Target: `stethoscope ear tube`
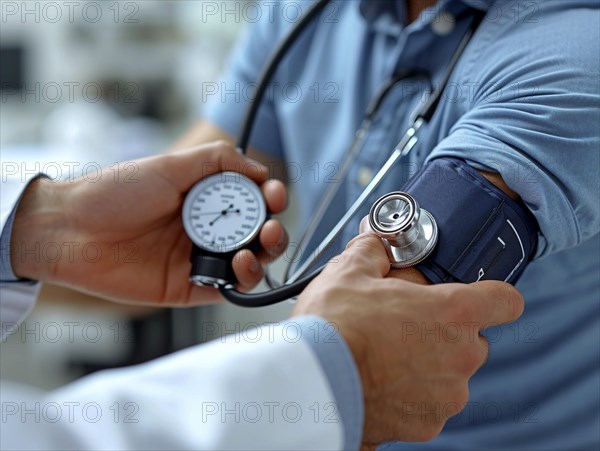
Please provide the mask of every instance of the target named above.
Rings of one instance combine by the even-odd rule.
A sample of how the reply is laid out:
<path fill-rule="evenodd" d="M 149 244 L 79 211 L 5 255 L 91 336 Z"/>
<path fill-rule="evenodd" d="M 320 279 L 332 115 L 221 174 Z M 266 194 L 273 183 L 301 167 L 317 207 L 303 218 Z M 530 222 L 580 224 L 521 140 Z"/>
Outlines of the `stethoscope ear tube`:
<path fill-rule="evenodd" d="M 285 38 L 281 42 L 270 57 L 256 83 L 256 89 L 253 97 L 255 100 L 250 104 L 243 122 L 243 126 L 237 144 L 237 148 L 241 153 L 245 154 L 248 146 L 253 125 L 264 94 L 271 79 L 279 66 L 280 63 L 301 34 L 308 24 L 312 23 L 314 19 L 332 0 L 320 0 L 312 6 L 298 24 L 293 27 Z"/>
<path fill-rule="evenodd" d="M 323 241 L 324 246 L 318 246 L 322 249 L 336 237 L 344 226 L 356 212 L 385 175 L 397 160 L 407 155 L 417 142 L 416 134 L 422 124 L 428 122 L 435 111 L 448 80 L 456 64 L 485 14 L 482 12 L 477 14 L 470 27 L 456 50 L 438 87 L 432 94 L 428 100 L 414 115 L 411 119 L 411 125 L 384 165 L 338 224 Z M 283 58 L 303 31 L 324 8 L 329 4 L 331 0 L 319 0 L 306 14 L 298 24 L 292 28 L 286 37 L 276 49 L 258 80 L 254 98 L 246 114 L 237 147 L 241 153 L 246 153 L 254 121 L 263 96 L 271 79 Z M 314 260 L 305 262 L 290 278 L 286 285 L 261 293 L 243 293 L 236 290 L 231 285 L 221 286 L 219 290 L 225 299 L 234 304 L 245 307 L 259 307 L 271 305 L 297 296 L 323 270 L 322 266 L 308 275 L 300 279 L 320 256 L 320 253 Z M 410 70 L 405 73 L 401 73 L 384 89 L 384 93 L 388 93 L 398 80 L 411 75 Z M 367 118 L 375 113 L 385 94 L 377 97 L 375 102 L 369 110 Z"/>
<path fill-rule="evenodd" d="M 262 307 L 272 305 L 281 302 L 299 295 L 310 282 L 320 274 L 324 267 L 323 265 L 304 278 L 289 285 L 285 285 L 267 292 L 259 293 L 242 293 L 232 288 L 224 287 L 219 288 L 221 295 L 230 302 L 241 307 Z"/>
<path fill-rule="evenodd" d="M 484 11 L 477 11 L 475 16 L 468 30 L 461 40 L 451 59 L 443 76 L 434 92 L 429 97 L 425 103 L 416 113 L 411 119 L 411 123 L 414 123 L 420 119 L 425 122 L 429 122 L 435 112 L 442 97 L 442 94 L 448 83 L 450 77 L 453 72 L 456 65 L 470 41 L 486 14 Z"/>

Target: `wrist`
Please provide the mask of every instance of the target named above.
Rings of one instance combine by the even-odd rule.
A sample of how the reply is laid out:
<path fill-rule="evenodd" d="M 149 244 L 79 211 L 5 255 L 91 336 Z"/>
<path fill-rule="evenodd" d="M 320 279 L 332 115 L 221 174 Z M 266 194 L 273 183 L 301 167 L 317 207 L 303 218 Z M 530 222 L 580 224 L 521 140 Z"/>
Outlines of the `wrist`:
<path fill-rule="evenodd" d="M 10 241 L 10 259 L 12 268 L 15 275 L 20 278 L 39 280 L 49 280 L 55 271 L 55 266 L 60 259 L 62 243 L 58 236 L 64 227 L 65 215 L 61 200 L 62 185 L 41 177 L 29 183 L 16 209 L 14 219 Z"/>
<path fill-rule="evenodd" d="M 381 407 L 385 403 L 382 397 L 386 395 L 381 390 L 382 373 L 387 371 L 385 359 L 381 354 L 381 337 L 376 338 L 362 334 L 358 328 L 355 330 L 347 329 L 341 333 L 353 356 L 356 367 L 358 371 L 362 388 L 364 419 L 362 434 L 362 445 L 380 443 L 379 439 L 382 435 L 381 425 L 383 424 Z"/>

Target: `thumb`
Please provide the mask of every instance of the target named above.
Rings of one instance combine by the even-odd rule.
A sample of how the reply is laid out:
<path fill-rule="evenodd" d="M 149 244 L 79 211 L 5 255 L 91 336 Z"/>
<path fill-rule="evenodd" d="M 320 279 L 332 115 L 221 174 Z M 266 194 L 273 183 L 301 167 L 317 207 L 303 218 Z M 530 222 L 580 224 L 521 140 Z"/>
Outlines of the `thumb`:
<path fill-rule="evenodd" d="M 171 180 L 176 181 L 181 192 L 187 192 L 195 183 L 204 178 L 223 171 L 233 171 L 245 175 L 257 183 L 261 183 L 268 179 L 268 169 L 260 163 L 251 159 L 236 151 L 232 145 L 225 141 L 218 141 L 213 143 L 205 144 L 170 154 L 164 163 L 163 170 Z"/>
<path fill-rule="evenodd" d="M 361 220 L 359 226 L 359 233 L 362 233 L 360 234 L 367 232 L 372 231 L 372 228 L 371 228 L 369 223 L 368 216 L 364 216 Z"/>
<path fill-rule="evenodd" d="M 500 324 L 512 322 L 520 317 L 524 309 L 524 299 L 518 290 L 511 285 L 507 283 L 495 281 L 483 281 L 469 284 L 469 287 L 478 289 L 478 295 L 473 297 L 474 307 L 479 321 L 483 328 L 489 327 Z"/>
<path fill-rule="evenodd" d="M 355 269 L 357 269 L 368 275 L 379 278 L 386 276 L 390 270 L 390 261 L 387 252 L 381 239 L 374 232 L 368 232 L 357 236 L 348 243 L 345 250 L 341 255 L 340 260 L 342 264 L 351 266 Z"/>

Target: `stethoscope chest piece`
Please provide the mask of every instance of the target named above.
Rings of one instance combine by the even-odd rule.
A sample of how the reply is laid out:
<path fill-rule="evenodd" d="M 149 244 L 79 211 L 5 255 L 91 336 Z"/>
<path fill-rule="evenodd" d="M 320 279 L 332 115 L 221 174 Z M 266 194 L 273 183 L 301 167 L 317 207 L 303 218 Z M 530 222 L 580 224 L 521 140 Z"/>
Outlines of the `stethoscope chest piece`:
<path fill-rule="evenodd" d="M 417 201 L 408 193 L 398 191 L 386 194 L 377 200 L 373 205 L 369 214 L 369 223 L 372 230 L 381 237 L 385 246 L 393 268 L 405 268 L 413 266 L 424 260 L 434 249 L 438 239 L 438 229 L 434 217 L 427 211 L 419 207 Z"/>

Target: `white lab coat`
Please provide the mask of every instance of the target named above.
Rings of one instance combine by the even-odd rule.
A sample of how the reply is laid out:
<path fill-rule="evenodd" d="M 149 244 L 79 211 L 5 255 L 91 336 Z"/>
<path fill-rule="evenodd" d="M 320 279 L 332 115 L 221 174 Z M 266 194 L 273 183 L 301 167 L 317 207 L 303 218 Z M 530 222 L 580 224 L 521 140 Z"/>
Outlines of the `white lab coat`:
<path fill-rule="evenodd" d="M 341 449 L 343 445 L 343 425 L 340 417 L 327 415 L 335 401 L 331 386 L 311 346 L 304 341 L 291 339 L 281 326 L 261 330 L 260 334 L 217 341 L 185 350 L 140 366 L 101 372 L 46 394 L 3 381 L 1 387 L 0 449 L 308 449 Z M 19 284 L 2 284 L 0 291 L 0 316 L 3 334 L 11 329 L 5 325 L 23 320 L 35 301 L 39 287 Z M 25 183 L 10 184 L 2 181 L 2 228 Z"/>

